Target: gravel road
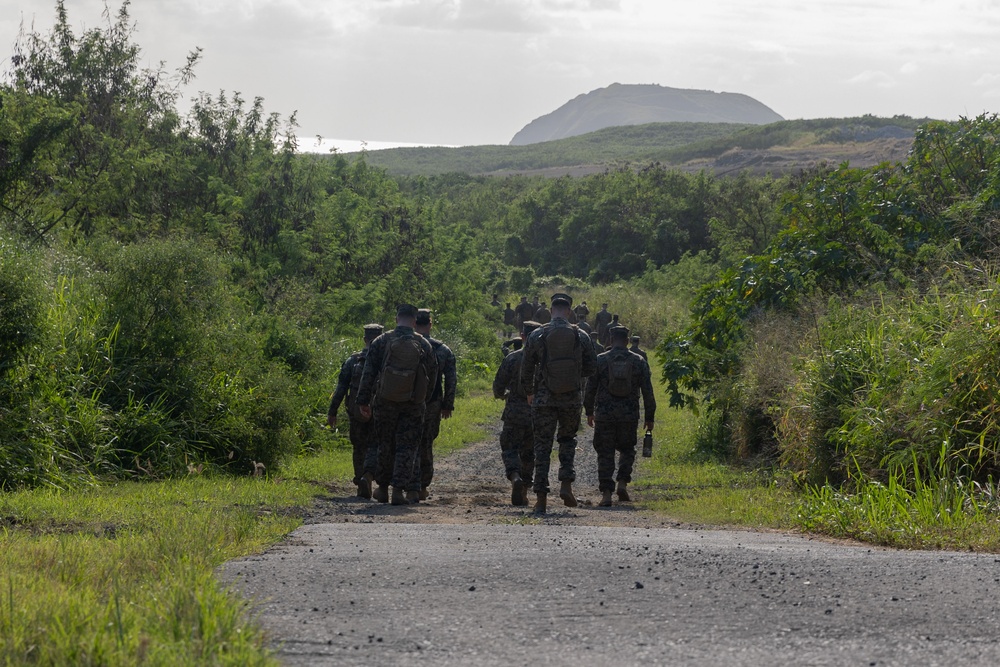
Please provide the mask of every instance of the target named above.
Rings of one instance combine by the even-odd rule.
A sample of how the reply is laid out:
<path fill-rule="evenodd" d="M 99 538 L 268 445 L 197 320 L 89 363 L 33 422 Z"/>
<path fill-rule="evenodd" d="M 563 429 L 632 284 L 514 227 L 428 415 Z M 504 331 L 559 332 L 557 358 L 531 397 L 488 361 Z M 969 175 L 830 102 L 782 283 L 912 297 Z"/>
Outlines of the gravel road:
<path fill-rule="evenodd" d="M 625 505 L 603 510 L 585 503 L 596 496 L 596 469 L 588 435 L 579 450 L 578 493 L 586 502 L 573 510 L 556 502 L 543 520 L 509 506 L 495 441 L 472 446 L 441 462 L 430 502 L 399 508 L 351 498 L 348 487 L 336 491 L 313 508 L 306 524 L 265 554 L 227 563 L 220 575 L 252 599 L 282 661 L 289 665 L 510 665 L 540 663 L 556 665 L 758 665 L 762 664 L 881 665 L 995 664 L 1000 642 L 1000 557 L 977 554 L 891 551 L 784 534 L 713 530 L 677 525 Z"/>

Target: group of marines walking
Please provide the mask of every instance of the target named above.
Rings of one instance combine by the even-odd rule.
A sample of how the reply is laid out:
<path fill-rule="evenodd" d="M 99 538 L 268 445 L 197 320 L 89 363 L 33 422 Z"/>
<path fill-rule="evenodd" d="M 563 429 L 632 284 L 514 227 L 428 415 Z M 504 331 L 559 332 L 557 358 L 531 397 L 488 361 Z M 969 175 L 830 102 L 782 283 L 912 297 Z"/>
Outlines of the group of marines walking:
<path fill-rule="evenodd" d="M 493 383 L 494 397 L 505 400 L 500 438 L 502 462 L 511 485 L 511 504 L 527 507 L 529 486 L 535 495 L 534 512 L 545 513 L 548 505 L 550 463 L 554 441 L 558 446 L 559 497 L 567 507 L 579 504 L 574 492 L 576 447 L 583 414 L 594 431 L 593 445 L 597 453 L 600 506 L 611 506 L 613 493 L 626 502 L 634 464 L 641 395 L 645 430 L 652 430 L 656 406 L 648 363 L 635 338 L 629 350 L 630 334 L 604 306 L 595 318 L 596 332 L 587 321 L 589 310 L 584 302 L 574 310 L 570 295 L 559 293 L 552 296 L 550 308 L 529 303 L 525 296 L 508 324 L 509 303 L 504 315 L 505 324 L 516 326 L 520 334 L 498 369 Z M 405 303 L 397 309 L 396 328 L 383 334 L 381 324 L 365 326 L 365 349 L 345 360 L 328 411 L 328 423 L 335 428 L 338 408 L 346 398 L 358 496 L 396 504 L 414 503 L 427 498 L 433 475 L 433 442 L 439 432 L 440 420 L 452 416 L 457 378 L 455 356 L 442 342 L 430 337 L 431 313 Z"/>
<path fill-rule="evenodd" d="M 350 427 L 349 435 L 353 448 L 354 481 L 358 496 L 399 505 L 414 503 L 427 499 L 433 476 L 433 442 L 439 433 L 441 420 L 450 418 L 454 407 L 457 373 L 455 356 L 447 345 L 431 336 L 432 320 L 430 311 L 405 303 L 397 308 L 395 328 L 385 333 L 379 323 L 364 326 L 365 348 L 349 357 L 342 365 L 336 389 L 331 397 L 327 420 L 331 428 L 336 428 L 338 408 L 346 398 Z"/>

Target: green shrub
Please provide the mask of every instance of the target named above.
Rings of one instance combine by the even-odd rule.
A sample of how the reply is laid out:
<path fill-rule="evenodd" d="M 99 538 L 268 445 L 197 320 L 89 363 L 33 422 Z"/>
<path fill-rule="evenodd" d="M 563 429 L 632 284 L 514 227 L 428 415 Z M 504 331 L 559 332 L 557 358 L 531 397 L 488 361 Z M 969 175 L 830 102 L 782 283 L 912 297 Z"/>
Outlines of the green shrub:
<path fill-rule="evenodd" d="M 26 348 L 41 337 L 43 329 L 44 281 L 37 267 L 39 257 L 22 249 L 18 243 L 0 235 L 0 374 L 18 363 Z"/>

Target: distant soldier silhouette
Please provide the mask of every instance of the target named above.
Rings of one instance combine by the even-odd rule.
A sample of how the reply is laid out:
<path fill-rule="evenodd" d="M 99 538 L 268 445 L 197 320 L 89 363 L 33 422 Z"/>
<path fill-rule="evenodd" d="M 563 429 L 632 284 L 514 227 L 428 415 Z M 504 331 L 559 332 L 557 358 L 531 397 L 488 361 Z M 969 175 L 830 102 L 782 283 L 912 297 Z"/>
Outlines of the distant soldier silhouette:
<path fill-rule="evenodd" d="M 640 336 L 636 335 L 631 335 L 631 345 L 628 350 L 639 355 L 648 363 L 648 359 L 646 351 L 640 348 Z"/>
<path fill-rule="evenodd" d="M 535 307 L 528 303 L 526 296 L 522 296 L 519 304 L 515 309 L 515 326 L 519 329 L 521 328 L 524 322 L 531 320 L 535 310 Z"/>
<path fill-rule="evenodd" d="M 492 301 L 490 305 L 495 308 L 499 309 L 501 306 L 501 304 L 498 299 L 498 295 L 497 294 L 493 294 L 493 296 Z"/>
<path fill-rule="evenodd" d="M 574 308 L 574 312 L 576 315 L 579 323 L 587 322 L 590 311 L 589 307 L 587 306 L 586 301 L 582 301 L 579 305 Z"/>
<path fill-rule="evenodd" d="M 608 340 L 608 329 L 610 326 L 612 319 L 612 315 L 607 309 L 608 303 L 603 303 L 600 311 L 595 316 L 595 320 L 594 321 L 599 340 L 602 346 L 607 344 Z"/>
<path fill-rule="evenodd" d="M 550 322 L 551 318 L 551 313 L 544 303 L 539 305 L 533 316 L 532 320 L 541 324 L 546 324 Z"/>
<path fill-rule="evenodd" d="M 511 308 L 511 304 L 508 302 L 503 312 L 503 322 L 505 326 L 511 327 L 515 327 L 515 311 Z"/>

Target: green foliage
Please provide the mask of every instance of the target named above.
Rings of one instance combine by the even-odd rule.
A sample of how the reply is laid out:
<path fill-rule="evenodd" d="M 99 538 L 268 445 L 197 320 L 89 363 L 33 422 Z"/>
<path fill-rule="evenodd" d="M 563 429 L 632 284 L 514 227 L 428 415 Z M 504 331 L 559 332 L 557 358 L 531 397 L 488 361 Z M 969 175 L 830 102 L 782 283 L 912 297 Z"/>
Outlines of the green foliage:
<path fill-rule="evenodd" d="M 34 269 L 35 257 L 23 250 L 15 240 L 0 236 L 0 376 L 18 363 L 25 350 L 39 338 L 42 327 L 43 285 L 38 272 Z"/>
<path fill-rule="evenodd" d="M 998 119 L 986 116 L 951 124 L 932 124 L 919 131 L 912 157 L 905 165 L 858 170 L 843 168 L 811 175 L 781 200 L 784 229 L 763 253 L 750 257 L 700 293 L 692 309 L 692 326 L 667 338 L 660 349 L 673 405 L 693 405 L 703 399 L 722 422 L 727 452 L 745 457 L 766 452 L 807 481 L 838 485 L 858 475 L 885 482 L 893 474 L 904 484 L 924 475 L 958 477 L 983 481 L 1000 470 L 1000 431 L 994 421 L 995 342 L 991 323 L 996 316 L 995 278 L 976 267 L 993 259 L 996 191 L 991 174 L 996 173 Z M 820 307 L 822 294 L 836 294 Z"/>

